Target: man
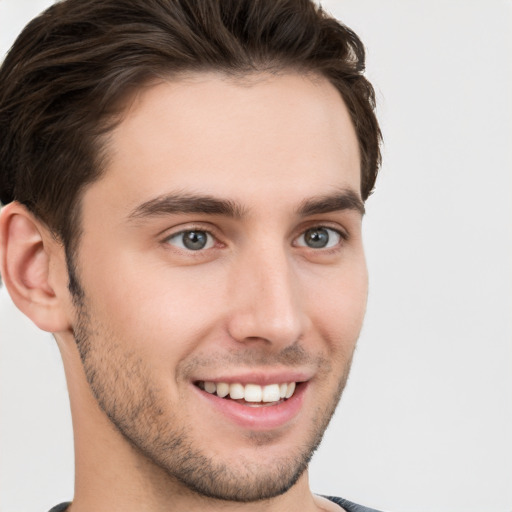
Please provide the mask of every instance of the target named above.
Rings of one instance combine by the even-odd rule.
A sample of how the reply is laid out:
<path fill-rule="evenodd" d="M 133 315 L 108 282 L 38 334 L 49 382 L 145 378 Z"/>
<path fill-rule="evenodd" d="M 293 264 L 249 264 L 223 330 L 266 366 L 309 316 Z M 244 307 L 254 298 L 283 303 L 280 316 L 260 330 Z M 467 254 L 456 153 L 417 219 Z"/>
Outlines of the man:
<path fill-rule="evenodd" d="M 53 6 L 25 27 L 0 70 L 0 120 L 3 135 L 0 145 L 0 198 L 4 206 L 0 220 L 2 277 L 15 304 L 42 329 L 54 334 L 61 352 L 68 383 L 75 436 L 76 477 L 74 502 L 56 507 L 55 511 L 335 510 L 368 511 L 343 499 L 314 496 L 308 486 L 307 467 L 341 396 L 364 315 L 368 282 L 360 231 L 365 202 L 373 187 L 380 160 L 380 133 L 374 113 L 373 89 L 363 76 L 365 50 L 356 35 L 307 0 L 67 0 Z"/>

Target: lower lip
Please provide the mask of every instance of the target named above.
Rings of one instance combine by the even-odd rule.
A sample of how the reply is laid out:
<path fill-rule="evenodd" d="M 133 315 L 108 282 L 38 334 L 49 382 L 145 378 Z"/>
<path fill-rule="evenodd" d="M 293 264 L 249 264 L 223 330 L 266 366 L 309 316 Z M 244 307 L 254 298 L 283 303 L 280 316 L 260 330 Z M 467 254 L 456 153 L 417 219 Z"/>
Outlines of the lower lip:
<path fill-rule="evenodd" d="M 230 399 L 221 398 L 215 395 L 202 390 L 194 386 L 195 391 L 215 409 L 227 417 L 236 424 L 247 429 L 259 431 L 271 430 L 284 426 L 296 417 L 300 412 L 303 402 L 305 391 L 308 384 L 303 381 L 296 389 L 292 397 L 275 405 L 255 407 L 245 405 Z"/>

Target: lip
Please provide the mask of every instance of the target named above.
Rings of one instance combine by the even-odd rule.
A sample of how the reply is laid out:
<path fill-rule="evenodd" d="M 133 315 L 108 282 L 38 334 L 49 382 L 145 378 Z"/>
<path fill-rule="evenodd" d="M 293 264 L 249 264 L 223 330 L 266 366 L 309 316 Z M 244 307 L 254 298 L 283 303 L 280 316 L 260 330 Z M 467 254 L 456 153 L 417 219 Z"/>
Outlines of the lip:
<path fill-rule="evenodd" d="M 259 371 L 240 374 L 233 374 L 229 376 L 223 376 L 217 377 L 204 375 L 192 378 L 192 382 L 196 382 L 200 381 L 217 383 L 222 382 L 230 384 L 235 383 L 240 383 L 244 385 L 249 384 L 255 384 L 263 386 L 278 383 L 276 384 L 295 382 L 305 382 L 310 380 L 314 376 L 310 373 L 302 371 L 294 371 L 272 372 Z"/>
<path fill-rule="evenodd" d="M 198 394 L 200 400 L 207 406 L 237 425 L 245 429 L 255 431 L 267 431 L 283 427 L 294 419 L 300 412 L 303 404 L 305 393 L 310 383 L 293 379 L 287 380 L 250 379 L 245 375 L 243 379 L 221 379 L 213 380 L 213 382 L 231 382 L 251 383 L 263 385 L 261 380 L 274 383 L 283 382 L 297 382 L 297 386 L 293 396 L 275 405 L 256 407 L 247 406 L 230 399 L 221 398 L 216 395 L 209 393 L 192 384 L 194 392 Z"/>

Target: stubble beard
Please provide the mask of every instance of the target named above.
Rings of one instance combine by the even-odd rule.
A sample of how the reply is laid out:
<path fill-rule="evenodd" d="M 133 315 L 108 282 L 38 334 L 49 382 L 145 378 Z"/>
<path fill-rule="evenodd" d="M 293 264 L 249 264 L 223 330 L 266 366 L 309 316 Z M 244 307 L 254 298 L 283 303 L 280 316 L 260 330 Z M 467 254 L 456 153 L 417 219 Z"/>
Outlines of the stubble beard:
<path fill-rule="evenodd" d="M 194 440 L 187 430 L 187 425 L 178 425 L 175 417 L 169 417 L 165 396 L 150 379 L 151 370 L 143 360 L 130 353 L 105 329 L 93 325 L 86 303 L 86 298 L 83 293 L 75 298 L 77 319 L 74 330 L 75 339 L 89 386 L 101 409 L 133 448 L 145 457 L 148 461 L 164 471 L 173 482 L 180 483 L 189 491 L 203 497 L 236 502 L 252 502 L 273 498 L 286 492 L 295 484 L 307 468 L 312 456 L 318 447 L 340 399 L 349 374 L 352 353 L 346 360 L 336 390 L 327 403 L 319 404 L 305 441 L 291 453 L 273 461 L 272 466 L 260 463 L 256 460 L 245 460 L 235 454 L 231 454 L 239 462 L 235 468 L 227 461 L 218 460 L 208 456 L 194 444 Z M 253 444 L 264 450 L 265 445 L 275 440 L 272 435 L 253 432 L 248 436 Z"/>

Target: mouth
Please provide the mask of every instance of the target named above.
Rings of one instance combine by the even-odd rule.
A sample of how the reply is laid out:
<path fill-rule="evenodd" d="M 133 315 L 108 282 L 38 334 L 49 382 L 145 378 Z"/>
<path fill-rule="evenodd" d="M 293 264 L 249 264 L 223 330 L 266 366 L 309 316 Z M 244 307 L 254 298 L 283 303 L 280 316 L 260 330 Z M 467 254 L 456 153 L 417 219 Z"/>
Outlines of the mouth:
<path fill-rule="evenodd" d="M 287 371 L 280 375 L 261 372 L 255 372 L 251 375 L 246 374 L 213 380 L 204 377 L 191 381 L 192 387 L 201 404 L 198 410 L 210 415 L 211 421 L 217 421 L 220 417 L 223 424 L 227 418 L 229 424 L 235 424 L 244 431 L 258 432 L 269 432 L 276 429 L 291 428 L 302 414 L 304 407 L 305 397 L 310 395 L 309 390 L 313 376 L 306 372 L 296 371 Z"/>
<path fill-rule="evenodd" d="M 301 383 L 294 382 L 282 383 L 275 383 L 264 385 L 260 385 L 252 383 L 244 384 L 240 383 L 236 383 L 204 381 L 197 381 L 195 384 L 199 389 L 223 399 L 230 400 L 249 407 L 265 407 L 278 405 L 290 399 L 294 394 L 297 388 Z"/>

